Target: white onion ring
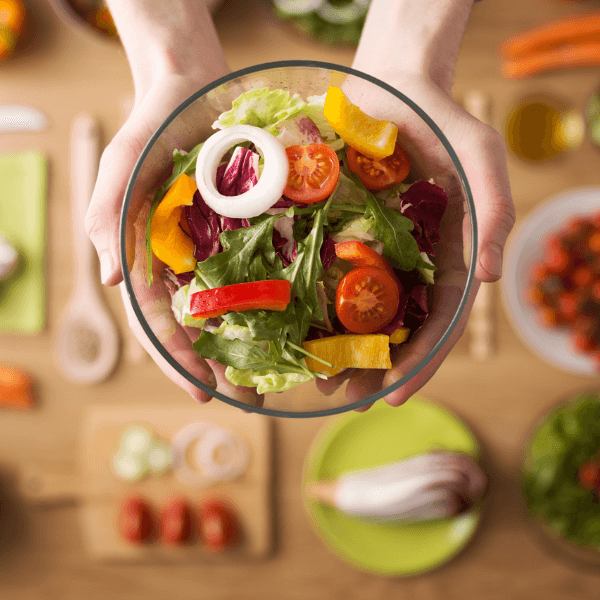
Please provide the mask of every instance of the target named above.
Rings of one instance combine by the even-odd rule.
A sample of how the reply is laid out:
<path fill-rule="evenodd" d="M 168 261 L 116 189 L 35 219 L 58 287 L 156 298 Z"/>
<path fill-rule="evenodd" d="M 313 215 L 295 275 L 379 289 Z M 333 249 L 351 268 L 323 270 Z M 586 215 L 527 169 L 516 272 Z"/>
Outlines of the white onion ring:
<path fill-rule="evenodd" d="M 171 447 L 173 451 L 173 459 L 172 464 L 173 474 L 179 482 L 190 487 L 199 488 L 206 488 L 213 484 L 214 480 L 207 477 L 203 474 L 191 468 L 186 459 L 185 455 L 188 448 L 192 443 L 203 435 L 213 425 L 205 422 L 191 422 L 180 429 L 173 437 L 171 441 Z"/>
<path fill-rule="evenodd" d="M 289 163 L 284 146 L 271 134 L 257 127 L 246 125 L 238 125 L 217 132 L 207 139 L 199 153 L 196 168 L 196 181 L 200 194 L 207 205 L 220 215 L 232 218 L 251 218 L 262 214 L 279 200 L 286 185 L 289 171 Z M 223 156 L 233 145 L 250 140 L 264 155 L 264 167 L 257 184 L 246 192 L 238 196 L 224 196 L 216 190 L 216 172 Z"/>
<path fill-rule="evenodd" d="M 222 428 L 208 422 L 197 421 L 189 423 L 180 429 L 173 437 L 171 441 L 171 447 L 173 451 L 172 466 L 173 474 L 180 483 L 195 488 L 206 488 L 213 485 L 216 481 L 238 477 L 247 467 L 249 456 L 249 449 L 246 441 L 239 436 L 234 435 Z M 215 450 L 221 445 L 225 445 L 232 449 L 235 457 L 225 465 L 215 463 L 213 456 Z M 196 440 L 200 440 L 195 453 L 195 458 L 201 468 L 202 472 L 196 470 L 191 467 L 186 458 L 186 453 L 188 449 Z"/>
<path fill-rule="evenodd" d="M 216 427 L 206 432 L 200 441 L 196 449 L 195 457 L 198 463 L 202 468 L 206 476 L 216 479 L 234 479 L 243 473 L 247 466 L 249 458 L 249 449 L 247 443 L 241 437 L 232 435 L 229 431 Z M 232 454 L 231 459 L 224 464 L 218 464 L 214 458 L 214 453 L 218 448 L 225 446 Z"/>

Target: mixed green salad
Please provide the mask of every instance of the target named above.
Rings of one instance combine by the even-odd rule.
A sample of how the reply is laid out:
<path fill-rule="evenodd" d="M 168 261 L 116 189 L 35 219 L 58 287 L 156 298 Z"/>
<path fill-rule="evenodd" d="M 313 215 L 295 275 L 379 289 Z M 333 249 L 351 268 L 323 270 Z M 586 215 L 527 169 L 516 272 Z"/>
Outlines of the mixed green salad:
<path fill-rule="evenodd" d="M 391 123 L 374 119 L 349 102 L 340 89 L 331 86 L 326 94 L 305 99 L 281 89 L 261 88 L 242 93 L 214 123 L 215 134 L 188 152 L 174 150 L 172 175 L 156 193 L 147 227 L 148 283 L 153 285 L 152 268 L 153 255 L 166 266 L 161 273 L 171 293 L 173 314 L 181 325 L 201 330 L 193 346 L 202 358 L 213 359 L 226 366 L 226 378 L 235 385 L 255 387 L 259 393 L 283 391 L 316 378 L 326 378 L 348 368 L 390 368 L 390 344 L 406 342 L 429 316 L 428 286 L 433 284 L 435 245 L 439 240 L 439 224 L 448 202 L 444 190 L 430 181 L 410 181 L 410 157 L 397 141 L 397 126 Z"/>
<path fill-rule="evenodd" d="M 522 491 L 526 502 L 532 514 L 541 520 L 557 535 L 576 544 L 600 549 L 600 394 L 596 392 L 586 392 L 553 410 L 536 430 L 527 449 L 522 484 Z"/>

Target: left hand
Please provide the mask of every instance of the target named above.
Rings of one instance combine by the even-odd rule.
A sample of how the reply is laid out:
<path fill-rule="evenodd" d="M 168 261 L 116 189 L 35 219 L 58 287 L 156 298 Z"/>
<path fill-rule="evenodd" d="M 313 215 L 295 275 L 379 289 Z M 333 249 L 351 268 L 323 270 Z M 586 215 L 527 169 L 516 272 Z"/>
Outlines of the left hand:
<path fill-rule="evenodd" d="M 457 174 L 448 154 L 433 132 L 415 112 L 407 106 L 400 108 L 400 101 L 391 101 L 387 104 L 382 96 L 370 98 L 363 95 L 362 108 L 367 114 L 399 123 L 399 142 L 410 154 L 413 173 L 424 179 L 433 178 L 448 194 L 448 205 L 440 227 L 440 241 L 436 247 L 435 263 L 437 268 L 434 285 L 430 289 L 430 314 L 411 342 L 392 351 L 392 368 L 388 370 L 362 370 L 348 371 L 327 381 L 319 380 L 316 385 L 325 393 L 332 393 L 348 378 L 346 397 L 349 403 L 358 401 L 395 383 L 419 364 L 443 336 L 454 316 L 464 290 L 468 271 L 468 258 L 463 258 L 464 247 L 470 240 L 468 214 L 464 215 L 465 200 Z M 402 92 L 424 110 L 440 128 L 454 149 L 465 171 L 474 199 L 479 237 L 474 281 L 463 312 L 450 337 L 431 361 L 416 376 L 384 398 L 390 405 L 399 406 L 421 388 L 435 373 L 464 331 L 480 282 L 493 282 L 501 277 L 503 247 L 516 219 L 508 177 L 504 139 L 493 129 L 480 122 L 453 101 L 450 95 L 424 75 L 404 73 L 378 74 L 379 78 Z M 352 101 L 352 85 L 348 92 Z"/>

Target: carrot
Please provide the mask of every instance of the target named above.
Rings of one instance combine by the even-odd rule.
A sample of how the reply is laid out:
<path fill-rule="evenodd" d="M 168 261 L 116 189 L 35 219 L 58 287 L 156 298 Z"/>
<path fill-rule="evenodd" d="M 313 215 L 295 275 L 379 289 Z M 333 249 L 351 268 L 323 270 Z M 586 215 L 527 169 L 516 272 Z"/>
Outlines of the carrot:
<path fill-rule="evenodd" d="M 34 402 L 33 393 L 33 381 L 30 375 L 23 371 L 8 365 L 0 365 L 0 408 L 5 408 L 19 410 L 24 410 L 32 408 Z"/>
<path fill-rule="evenodd" d="M 514 60 L 536 52 L 546 51 L 561 45 L 595 42 L 600 42 L 600 11 L 569 18 L 556 20 L 518 34 L 506 40 L 500 47 L 500 55 L 507 60 Z"/>
<path fill-rule="evenodd" d="M 600 66 L 600 42 L 590 42 L 529 55 L 518 60 L 506 61 L 501 65 L 501 71 L 503 76 L 509 79 L 521 79 L 541 73 L 572 67 L 581 67 Z"/>

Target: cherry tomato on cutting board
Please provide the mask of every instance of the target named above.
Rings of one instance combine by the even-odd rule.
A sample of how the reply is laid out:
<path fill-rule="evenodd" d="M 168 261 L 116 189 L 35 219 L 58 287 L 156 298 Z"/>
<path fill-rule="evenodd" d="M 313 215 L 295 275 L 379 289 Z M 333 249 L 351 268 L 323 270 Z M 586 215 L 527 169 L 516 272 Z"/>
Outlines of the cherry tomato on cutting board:
<path fill-rule="evenodd" d="M 121 507 L 118 520 L 118 527 L 121 537 L 127 541 L 134 544 L 142 544 L 153 538 L 155 527 L 151 509 L 148 503 L 139 497 L 133 496 L 125 500 Z"/>
<path fill-rule="evenodd" d="M 305 146 L 297 145 L 286 148 L 289 164 L 289 171 L 288 180 L 283 195 L 294 201 L 307 204 L 321 201 L 328 197 L 334 189 L 337 183 L 339 175 L 339 161 L 336 154 L 327 144 L 315 143 Z"/>
<path fill-rule="evenodd" d="M 223 551 L 237 542 L 239 534 L 239 525 L 236 517 L 233 511 L 225 504 L 217 500 L 208 500 L 201 505 L 200 514 L 201 539 L 205 548 L 212 552 L 218 553 Z"/>
<path fill-rule="evenodd" d="M 363 334 L 375 332 L 391 322 L 398 310 L 400 292 L 399 285 L 387 272 L 373 267 L 364 267 L 351 270 L 340 282 L 337 287 L 335 308 L 338 317 L 343 325 L 352 332 Z"/>
<path fill-rule="evenodd" d="M 183 499 L 177 498 L 163 508 L 161 516 L 161 539 L 164 544 L 178 546 L 188 543 L 192 540 L 194 532 L 194 519 L 192 511 L 187 502 Z"/>
<path fill-rule="evenodd" d="M 410 159 L 408 153 L 397 143 L 393 154 L 383 159 L 377 159 L 371 158 L 359 152 L 350 146 L 347 147 L 348 168 L 359 177 L 361 181 L 368 190 L 376 191 L 381 190 L 388 189 L 401 182 L 408 176 L 410 169 Z"/>

